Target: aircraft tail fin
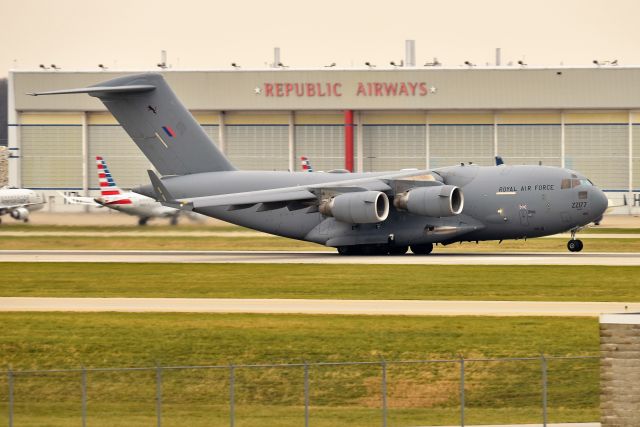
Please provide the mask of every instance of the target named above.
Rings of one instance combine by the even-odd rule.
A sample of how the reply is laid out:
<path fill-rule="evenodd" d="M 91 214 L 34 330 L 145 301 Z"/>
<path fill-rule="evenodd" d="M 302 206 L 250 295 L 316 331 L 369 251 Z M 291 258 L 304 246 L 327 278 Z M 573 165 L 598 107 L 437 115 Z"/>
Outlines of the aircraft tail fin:
<path fill-rule="evenodd" d="M 110 196 L 119 195 L 123 193 L 117 186 L 110 172 L 106 162 L 101 156 L 96 156 L 96 164 L 98 176 L 99 186 L 100 186 L 101 196 Z"/>
<path fill-rule="evenodd" d="M 309 159 L 305 156 L 301 156 L 300 158 L 301 162 L 301 167 L 304 172 L 313 172 L 313 168 L 312 167 Z"/>
<path fill-rule="evenodd" d="M 80 93 L 86 93 L 100 99 L 119 122 L 159 173 L 163 175 L 183 175 L 195 173 L 236 170 L 229 161 L 212 142 L 195 119 L 180 101 L 160 74 L 148 73 L 116 78 L 88 88 L 36 93 L 31 95 L 46 95 Z"/>

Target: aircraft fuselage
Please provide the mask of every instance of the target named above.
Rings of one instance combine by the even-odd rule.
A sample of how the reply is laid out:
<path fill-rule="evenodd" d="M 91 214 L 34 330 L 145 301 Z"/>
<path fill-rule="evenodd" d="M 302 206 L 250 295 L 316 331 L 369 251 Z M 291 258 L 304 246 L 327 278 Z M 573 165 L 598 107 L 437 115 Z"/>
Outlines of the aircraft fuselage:
<path fill-rule="evenodd" d="M 464 165 L 425 171 L 413 171 L 415 175 L 434 173 L 442 178 L 446 184 L 458 186 L 464 194 L 464 206 L 462 214 L 438 218 L 412 214 L 395 208 L 391 203 L 389 217 L 383 222 L 372 224 L 348 224 L 326 216 L 311 208 L 292 208 L 288 205 L 273 209 L 262 209 L 260 204 L 230 208 L 225 206 L 207 208 L 197 212 L 229 222 L 269 233 L 291 238 L 310 241 L 335 247 L 353 245 L 394 243 L 398 245 L 412 245 L 426 243 L 450 243 L 458 241 L 494 240 L 540 237 L 579 228 L 599 219 L 608 205 L 606 196 L 583 176 L 566 169 L 543 166 L 490 166 Z M 195 174 L 163 179 L 164 183 L 177 199 L 306 185 L 380 176 L 386 173 L 331 173 L 226 171 Z M 135 191 L 152 196 L 153 192 L 148 185 Z"/>

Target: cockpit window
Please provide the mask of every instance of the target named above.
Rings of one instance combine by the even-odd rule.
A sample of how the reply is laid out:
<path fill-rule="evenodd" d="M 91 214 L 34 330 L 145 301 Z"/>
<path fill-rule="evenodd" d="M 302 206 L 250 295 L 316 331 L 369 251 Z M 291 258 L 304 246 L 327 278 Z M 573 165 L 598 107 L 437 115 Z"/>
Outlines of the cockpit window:
<path fill-rule="evenodd" d="M 570 179 L 563 179 L 561 183 L 561 189 L 568 189 L 577 187 L 581 185 L 589 186 L 593 186 L 593 184 L 587 179 L 579 179 L 574 178 Z"/>

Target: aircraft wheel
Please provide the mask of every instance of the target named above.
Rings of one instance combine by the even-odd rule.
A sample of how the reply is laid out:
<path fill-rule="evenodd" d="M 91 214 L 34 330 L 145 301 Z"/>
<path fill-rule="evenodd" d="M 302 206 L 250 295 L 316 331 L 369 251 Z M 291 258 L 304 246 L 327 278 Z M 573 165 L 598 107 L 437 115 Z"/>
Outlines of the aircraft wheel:
<path fill-rule="evenodd" d="M 389 249 L 389 254 L 392 255 L 405 255 L 409 248 L 407 247 L 409 246 L 390 246 Z"/>
<path fill-rule="evenodd" d="M 341 246 L 336 248 L 340 256 L 341 255 L 345 256 L 356 255 L 360 253 L 359 248 L 356 246 Z"/>
<path fill-rule="evenodd" d="M 173 216 L 170 221 L 170 225 L 174 226 L 178 225 L 178 218 L 177 216 Z"/>
<path fill-rule="evenodd" d="M 580 240 L 570 240 L 567 245 L 568 250 L 571 252 L 580 252 L 583 248 L 583 242 Z"/>
<path fill-rule="evenodd" d="M 141 217 L 140 219 L 139 217 L 138 224 L 139 226 L 143 226 L 147 225 L 149 218 L 145 217 Z"/>
<path fill-rule="evenodd" d="M 411 245 L 411 250 L 414 254 L 419 255 L 427 255 L 431 253 L 433 249 L 433 244 L 431 243 L 426 243 L 428 244 Z"/>

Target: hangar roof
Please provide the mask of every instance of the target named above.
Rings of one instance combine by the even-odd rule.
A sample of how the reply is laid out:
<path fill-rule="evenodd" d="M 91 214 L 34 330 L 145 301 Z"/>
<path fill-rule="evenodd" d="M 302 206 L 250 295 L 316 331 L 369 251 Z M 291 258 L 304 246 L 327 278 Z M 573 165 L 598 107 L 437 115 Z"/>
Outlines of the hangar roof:
<path fill-rule="evenodd" d="M 204 71 L 166 70 L 162 72 L 177 94 L 190 110 L 278 110 L 411 110 L 420 109 L 431 110 L 576 109 L 640 109 L 640 67 L 609 67 L 562 67 L 552 68 L 516 67 L 356 69 L 312 69 L 220 70 Z M 31 97 L 25 94 L 32 92 L 82 87 L 92 85 L 136 71 L 11 71 L 10 76 L 14 83 L 15 109 L 19 111 L 104 111 L 104 105 L 89 96 L 65 95 L 53 97 Z"/>

